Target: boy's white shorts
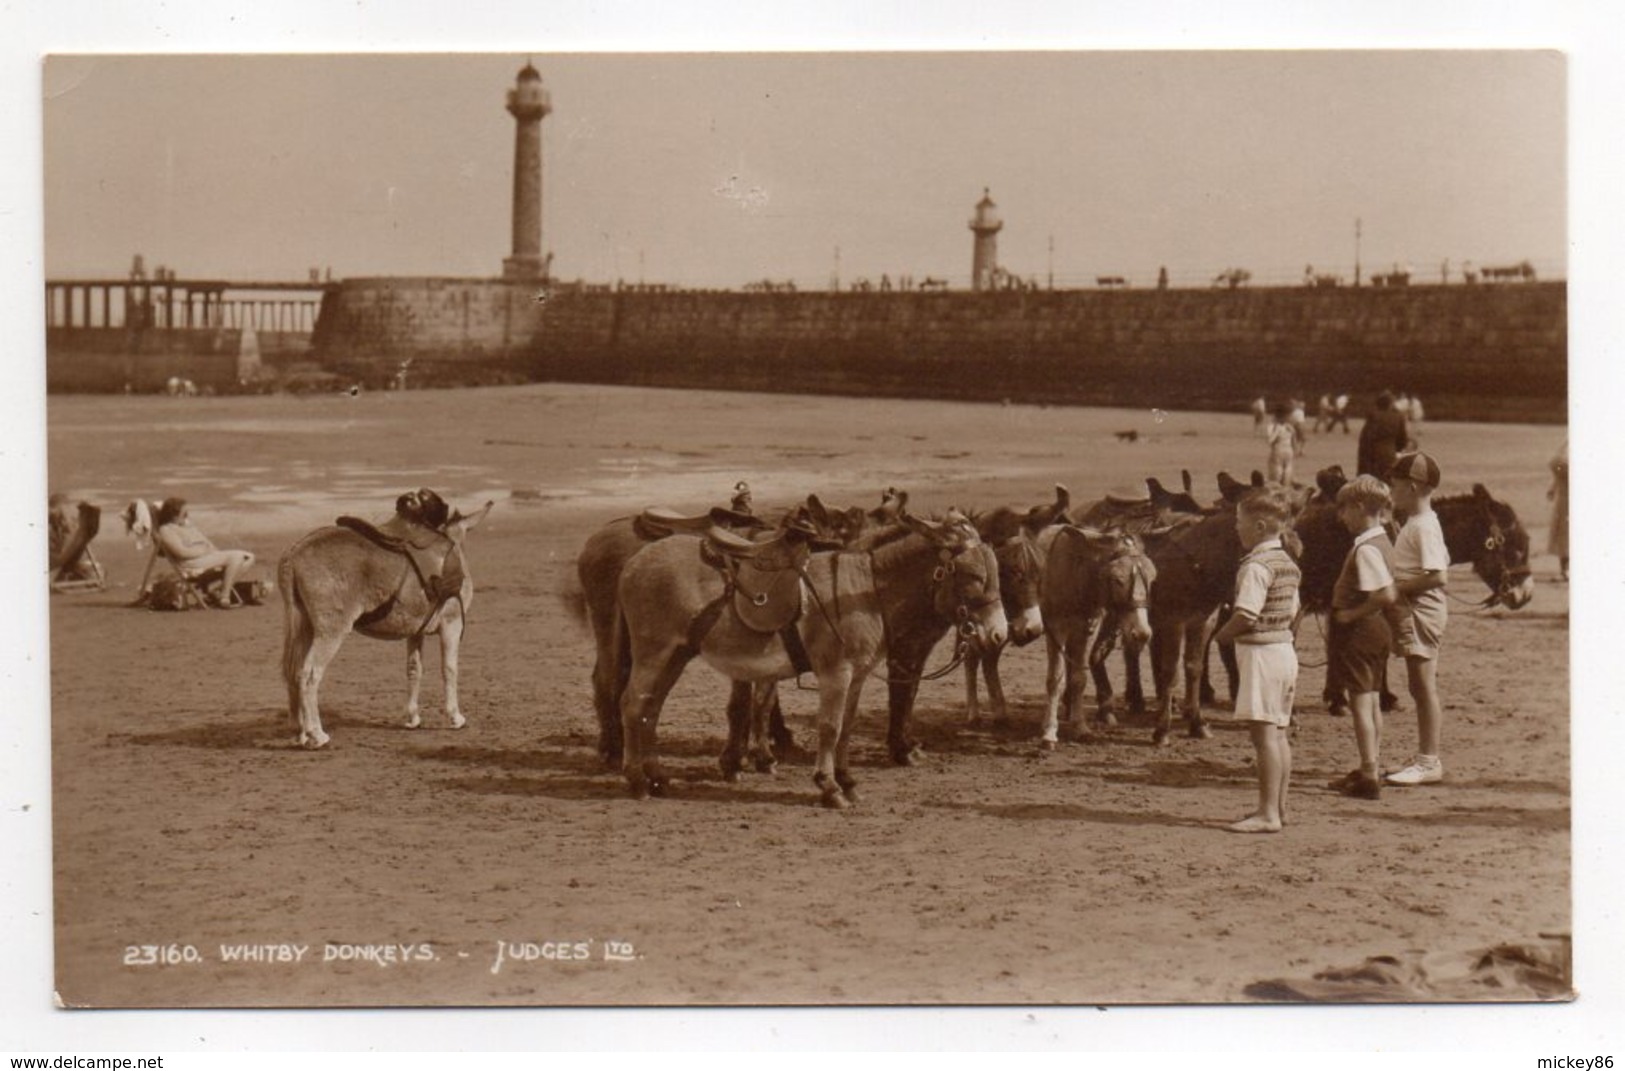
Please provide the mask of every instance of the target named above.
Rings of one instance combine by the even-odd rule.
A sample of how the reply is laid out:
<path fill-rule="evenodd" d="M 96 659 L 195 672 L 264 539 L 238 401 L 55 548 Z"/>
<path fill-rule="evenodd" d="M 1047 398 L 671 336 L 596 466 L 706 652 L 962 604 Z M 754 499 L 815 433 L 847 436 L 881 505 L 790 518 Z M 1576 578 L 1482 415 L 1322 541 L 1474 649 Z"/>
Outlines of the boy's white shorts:
<path fill-rule="evenodd" d="M 1290 725 L 1298 672 L 1298 662 L 1294 646 L 1290 643 L 1250 644 L 1237 642 L 1235 648 L 1239 671 L 1233 717 L 1238 720 L 1259 721 L 1283 727 Z"/>

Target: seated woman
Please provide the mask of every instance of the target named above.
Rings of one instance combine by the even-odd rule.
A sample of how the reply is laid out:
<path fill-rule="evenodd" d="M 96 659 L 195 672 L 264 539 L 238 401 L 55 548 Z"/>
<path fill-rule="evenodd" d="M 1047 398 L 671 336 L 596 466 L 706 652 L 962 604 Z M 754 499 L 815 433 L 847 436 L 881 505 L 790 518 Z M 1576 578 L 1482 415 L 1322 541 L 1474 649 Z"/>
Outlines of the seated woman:
<path fill-rule="evenodd" d="M 189 577 L 195 577 L 215 569 L 223 569 L 223 578 L 213 605 L 223 609 L 234 608 L 232 594 L 236 580 L 255 560 L 252 553 L 240 550 L 220 550 L 198 529 L 190 522 L 187 504 L 183 498 L 171 497 L 162 503 L 154 519 L 155 553 L 162 553 Z M 152 566 L 150 562 L 142 583 L 143 592 L 147 590 Z"/>

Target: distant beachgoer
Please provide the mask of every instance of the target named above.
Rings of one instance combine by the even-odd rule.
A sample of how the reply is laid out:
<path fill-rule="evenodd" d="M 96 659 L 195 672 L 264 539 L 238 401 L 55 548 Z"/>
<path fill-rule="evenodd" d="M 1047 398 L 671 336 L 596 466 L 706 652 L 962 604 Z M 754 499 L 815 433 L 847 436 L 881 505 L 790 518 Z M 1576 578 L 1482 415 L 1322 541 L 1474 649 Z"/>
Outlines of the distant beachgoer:
<path fill-rule="evenodd" d="M 1566 438 L 1559 451 L 1551 460 L 1549 466 L 1553 475 L 1553 481 L 1546 495 L 1553 503 L 1548 542 L 1548 553 L 1558 556 L 1560 568 L 1560 578 L 1567 582 L 1569 570 L 1569 474 L 1568 443 Z"/>
<path fill-rule="evenodd" d="M 1288 401 L 1289 408 L 1288 423 L 1293 433 L 1293 443 L 1296 456 L 1300 456 L 1304 454 L 1307 439 L 1307 425 L 1306 404 L 1302 399 L 1293 398 Z"/>
<path fill-rule="evenodd" d="M 1379 480 L 1386 478 L 1399 454 L 1408 448 L 1410 440 L 1408 424 L 1404 416 L 1395 408 L 1393 395 L 1385 391 L 1377 397 L 1375 408 L 1367 417 L 1359 437 L 1356 474 L 1376 476 Z"/>
<path fill-rule="evenodd" d="M 1332 418 L 1327 427 L 1328 432 L 1340 423 L 1346 435 L 1350 432 L 1347 409 L 1350 401 L 1349 396 L 1345 393 L 1337 396 L 1333 401 L 1333 407 Z"/>
<path fill-rule="evenodd" d="M 1286 485 L 1292 484 L 1293 462 L 1299 451 L 1297 438 L 1298 434 L 1291 421 L 1292 410 L 1288 404 L 1280 403 L 1275 407 L 1272 420 L 1266 430 L 1265 436 L 1269 449 L 1267 464 L 1267 477 L 1270 482 Z"/>
<path fill-rule="evenodd" d="M 1261 396 L 1254 399 L 1250 406 L 1250 410 L 1253 417 L 1255 434 L 1265 434 L 1265 426 L 1269 411 L 1267 401 Z"/>
<path fill-rule="evenodd" d="M 254 554 L 239 550 L 219 550 L 190 520 L 185 499 L 173 496 L 162 503 L 154 520 L 154 552 L 162 551 L 187 577 L 195 577 L 217 568 L 224 570 L 215 607 L 223 609 L 235 608 L 231 593 L 238 576 L 254 563 Z M 149 561 L 147 573 L 143 578 L 141 590 L 146 591 L 153 563 Z"/>

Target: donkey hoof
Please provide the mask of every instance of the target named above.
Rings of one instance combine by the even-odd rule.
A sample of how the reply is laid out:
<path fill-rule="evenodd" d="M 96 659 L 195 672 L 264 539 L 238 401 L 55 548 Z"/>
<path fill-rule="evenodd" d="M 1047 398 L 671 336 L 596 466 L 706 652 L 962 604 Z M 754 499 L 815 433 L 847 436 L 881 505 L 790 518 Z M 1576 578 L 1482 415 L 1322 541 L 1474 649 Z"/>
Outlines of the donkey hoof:
<path fill-rule="evenodd" d="M 633 780 L 629 779 L 627 783 L 628 794 L 634 799 L 642 800 L 648 798 L 649 794 L 649 788 L 648 783 L 640 779 Z"/>
<path fill-rule="evenodd" d="M 842 790 L 846 803 L 851 804 L 857 804 L 859 801 L 859 794 L 854 786 L 848 786 Z"/>
<path fill-rule="evenodd" d="M 404 727 L 408 729 L 416 729 L 421 727 L 421 718 L 416 712 L 409 715 L 404 723 Z"/>
<path fill-rule="evenodd" d="M 1193 739 L 1211 739 L 1212 735 L 1211 729 L 1206 724 L 1199 724 L 1189 727 L 1188 736 Z"/>
<path fill-rule="evenodd" d="M 466 718 L 459 713 L 454 713 L 450 719 L 450 729 L 457 730 L 464 728 L 467 723 Z"/>
<path fill-rule="evenodd" d="M 901 749 L 893 748 L 891 754 L 893 764 L 901 766 L 912 766 L 917 764 L 918 760 L 916 751 L 912 749 Z"/>
<path fill-rule="evenodd" d="M 725 783 L 734 784 L 739 782 L 741 778 L 741 770 L 736 768 L 722 770 L 722 776 Z"/>
<path fill-rule="evenodd" d="M 1152 742 L 1154 747 L 1167 747 L 1171 746 L 1170 733 L 1166 730 L 1159 729 L 1153 732 Z"/>
<path fill-rule="evenodd" d="M 824 807 L 833 810 L 845 810 L 850 805 L 848 800 L 838 788 L 829 788 L 823 792 L 821 802 Z"/>
<path fill-rule="evenodd" d="M 1113 711 L 1109 709 L 1102 709 L 1097 716 L 1096 723 L 1103 727 L 1117 727 L 1118 721 Z"/>
<path fill-rule="evenodd" d="M 1059 745 L 1058 739 L 1053 739 L 1045 738 L 1040 741 L 1041 750 L 1045 752 L 1053 752 L 1057 750 Z"/>

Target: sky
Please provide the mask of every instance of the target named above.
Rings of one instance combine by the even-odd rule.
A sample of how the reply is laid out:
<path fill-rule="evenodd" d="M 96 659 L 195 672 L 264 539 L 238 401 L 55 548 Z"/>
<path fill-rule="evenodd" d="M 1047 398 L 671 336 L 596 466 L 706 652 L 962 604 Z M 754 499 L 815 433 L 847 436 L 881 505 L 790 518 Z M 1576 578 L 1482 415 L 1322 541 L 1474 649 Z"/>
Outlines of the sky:
<path fill-rule="evenodd" d="M 1019 276 L 1075 287 L 1112 274 L 1149 286 L 1164 265 L 1176 285 L 1205 285 L 1219 270 L 1243 266 L 1260 282 L 1299 282 L 1306 266 L 1352 278 L 1357 254 L 1365 275 L 1399 265 L 1436 279 L 1445 265 L 1533 262 L 1543 277 L 1566 274 L 1565 60 L 1561 52 L 1532 50 L 1157 52 L 1088 51 L 358 55 L 52 56 L 44 66 L 45 271 L 51 277 L 123 275 L 135 252 L 184 276 L 302 280 L 314 266 L 335 275 L 495 275 L 510 249 L 514 125 L 504 95 L 527 59 L 539 68 L 555 109 L 543 124 L 544 244 L 558 277 L 730 287 L 768 278 L 810 287 L 906 274 L 969 282 L 972 238 L 966 224 L 986 188 L 1004 217 L 998 261 Z"/>

